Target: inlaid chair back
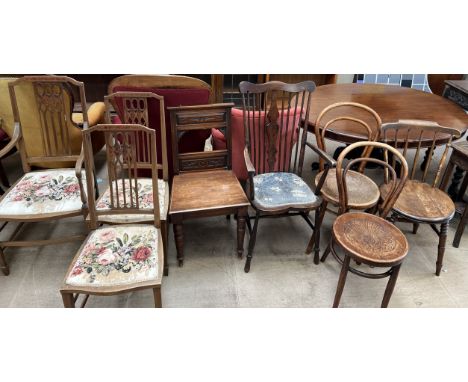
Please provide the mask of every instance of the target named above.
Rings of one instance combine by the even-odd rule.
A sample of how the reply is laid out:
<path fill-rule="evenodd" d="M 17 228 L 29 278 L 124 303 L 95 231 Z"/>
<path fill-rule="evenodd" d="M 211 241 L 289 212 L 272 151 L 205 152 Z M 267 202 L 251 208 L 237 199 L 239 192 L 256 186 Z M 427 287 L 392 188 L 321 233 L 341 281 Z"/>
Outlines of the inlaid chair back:
<path fill-rule="evenodd" d="M 362 136 L 364 133 L 368 141 L 378 141 L 382 122 L 380 117 L 374 110 L 367 106 L 359 103 L 351 102 L 339 102 L 328 106 L 321 111 L 316 120 L 315 125 L 315 135 L 318 148 L 327 153 L 325 136 L 327 133 L 333 135 L 333 130 L 340 130 L 340 126 L 346 124 Z M 367 152 L 363 152 L 362 156 L 366 157 L 371 154 L 372 148 L 367 146 L 363 148 Z M 323 158 L 319 158 L 319 168 L 322 172 L 325 166 Z M 360 171 L 363 172 L 363 167 L 360 165 Z M 346 115 L 352 112 L 353 116 Z"/>
<path fill-rule="evenodd" d="M 255 169 L 255 175 L 271 172 L 292 172 L 300 176 L 302 172 L 307 135 L 306 131 L 300 127 L 303 119 L 308 120 L 310 110 L 311 96 L 316 87 L 314 81 L 306 81 L 295 84 L 288 84 L 277 81 L 273 81 L 262 84 L 255 84 L 245 81 L 239 83 L 239 88 L 242 95 L 246 149 L 250 155 L 250 159 Z"/>
<path fill-rule="evenodd" d="M 460 134 L 458 130 L 451 128 L 441 126 L 435 122 L 420 120 L 399 120 L 398 122 L 386 123 L 382 125 L 382 141 L 396 148 L 402 149 L 402 153 L 408 163 L 412 163 L 409 175 L 409 179 L 414 180 L 419 180 L 424 183 L 429 183 L 433 187 L 437 187 L 446 161 L 449 148 L 453 139 L 459 138 Z M 421 156 L 423 137 L 432 136 L 432 141 L 428 151 L 420 167 L 420 172 L 417 168 L 422 155 Z M 441 148 L 443 151 L 439 160 L 434 154 L 436 147 L 436 141 L 444 140 L 445 144 Z M 432 166 L 435 166 L 435 173 L 432 183 L 428 180 L 428 175 Z"/>
<path fill-rule="evenodd" d="M 164 115 L 164 97 L 151 92 L 140 92 L 121 91 L 107 95 L 103 98 L 106 106 L 106 119 L 107 123 L 111 123 L 111 108 L 117 111 L 123 124 L 137 124 L 150 127 L 150 117 L 151 109 L 149 106 L 150 103 L 159 110 L 159 125 L 157 129 L 156 138 L 157 151 L 158 155 L 157 160 L 157 168 L 162 174 L 162 178 L 167 181 L 168 179 L 168 167 L 167 146 L 166 127 Z M 144 161 L 147 154 L 144 149 L 148 147 L 148 143 L 143 141 L 143 135 L 139 135 L 138 140 L 139 146 L 143 151 L 137 151 L 140 160 Z"/>
<path fill-rule="evenodd" d="M 384 168 L 384 179 L 385 183 L 390 185 L 389 191 L 379 207 L 379 215 L 385 219 L 392 208 L 403 188 L 408 176 L 408 166 L 406 161 L 402 154 L 395 148 L 383 143 L 377 142 L 361 141 L 350 145 L 344 149 L 337 159 L 336 174 L 339 193 L 339 214 L 348 212 L 349 208 L 348 202 L 346 178 L 348 171 L 354 166 L 360 163 L 372 162 Z M 384 161 L 376 158 L 362 157 L 350 160 L 345 164 L 346 156 L 354 150 L 361 150 L 365 153 L 369 149 L 379 148 L 383 150 Z M 400 170 L 398 175 L 395 169 L 395 164 L 398 160 Z M 393 159 L 393 166 L 389 162 L 389 151 L 392 155 Z"/>
<path fill-rule="evenodd" d="M 83 131 L 87 184 L 88 195 L 92 195 L 95 186 L 94 181 L 95 165 L 92 147 L 92 136 L 101 131 L 105 138 L 106 146 L 107 177 L 110 189 L 110 201 L 108 209 L 98 211 L 96 207 L 96 200 L 90 196 L 88 202 L 91 229 L 97 229 L 100 215 L 135 214 L 142 214 L 140 203 L 138 181 L 138 170 L 146 169 L 151 171 L 152 179 L 152 198 L 154 209 L 145 208 L 143 213 L 154 215 L 154 225 L 160 229 L 160 218 L 157 177 L 158 172 L 156 142 L 156 132 L 142 125 L 134 124 L 100 124 Z M 137 152 L 144 152 L 143 157 L 137 155 Z M 139 147 L 144 143 L 145 147 Z"/>
<path fill-rule="evenodd" d="M 15 124 L 18 128 L 20 136 L 19 145 L 24 172 L 30 172 L 31 166 L 48 167 L 70 167 L 70 163 L 77 162 L 82 146 L 81 139 L 75 139 L 81 135 L 81 128 L 71 119 L 74 105 L 73 86 L 77 89 L 79 100 L 83 115 L 83 129 L 88 128 L 88 120 L 84 87 L 83 83 L 65 76 L 26 76 L 9 83 L 9 89 Z"/>

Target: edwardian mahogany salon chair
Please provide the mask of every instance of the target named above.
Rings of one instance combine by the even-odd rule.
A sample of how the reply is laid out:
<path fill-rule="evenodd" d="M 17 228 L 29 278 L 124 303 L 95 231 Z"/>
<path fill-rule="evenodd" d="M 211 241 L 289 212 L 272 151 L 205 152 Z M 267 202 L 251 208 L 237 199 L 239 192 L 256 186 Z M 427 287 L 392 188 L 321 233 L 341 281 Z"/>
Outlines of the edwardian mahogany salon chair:
<path fill-rule="evenodd" d="M 321 198 L 313 193 L 307 184 L 301 178 L 307 136 L 307 132 L 300 127 L 302 118 L 308 121 L 310 106 L 310 95 L 316 89 L 313 81 L 307 81 L 295 84 L 287 84 L 280 82 L 274 81 L 262 84 L 255 84 L 248 82 L 240 82 L 239 88 L 242 95 L 244 119 L 245 141 L 244 157 L 248 173 L 247 190 L 248 196 L 255 211 L 255 218 L 250 237 L 248 253 L 244 270 L 249 273 L 260 218 L 298 215 L 304 218 L 308 225 L 318 233 L 320 227 L 312 223 L 309 217 L 310 211 L 316 211 L 315 222 L 317 220 Z M 319 234 L 317 238 L 315 250 L 315 260 L 318 264 L 319 249 L 318 244 Z"/>
<path fill-rule="evenodd" d="M 230 119 L 232 104 L 214 104 L 210 105 L 174 107 L 169 109 L 171 113 L 171 123 L 174 176 L 171 189 L 170 216 L 174 231 L 179 266 L 183 265 L 184 258 L 183 249 L 183 220 L 201 217 L 216 216 L 233 214 L 237 216 L 237 248 L 238 256 L 242 258 L 245 229 L 245 223 L 249 202 L 238 180 L 231 169 L 231 132 Z M 188 132 L 199 130 L 211 131 L 212 128 L 222 130 L 227 140 L 227 148 L 219 150 L 184 153 L 179 152 L 179 140 Z"/>
<path fill-rule="evenodd" d="M 403 188 L 408 175 L 408 167 L 404 158 L 395 148 L 379 142 L 358 142 L 346 147 L 337 160 L 336 173 L 339 196 L 339 215 L 333 224 L 331 242 L 323 256 L 322 261 L 324 261 L 330 251 L 342 266 L 333 305 L 336 309 L 339 305 L 348 272 L 364 277 L 374 279 L 389 277 L 389 279 L 381 305 L 382 309 L 387 307 L 395 286 L 401 265 L 408 251 L 409 246 L 405 236 L 395 225 L 385 219 Z M 378 210 L 379 216 L 364 212 L 348 212 L 350 208 L 348 189 L 348 178 L 352 167 L 358 164 L 365 164 L 370 162 L 383 166 L 385 175 L 384 180 L 388 188 L 388 192 L 379 205 Z M 346 156 L 354 150 L 363 148 L 379 148 L 384 150 L 384 160 L 372 158 L 359 158 L 350 160 L 346 165 L 344 163 Z M 368 273 L 350 266 L 351 258 L 359 264 L 365 264 L 372 267 L 382 268 L 390 268 L 386 271 L 381 273 Z M 400 173 L 398 177 L 394 168 L 388 162 L 388 151 L 400 165 Z M 338 249 L 345 253 L 342 260 L 338 255 Z"/>
<path fill-rule="evenodd" d="M 455 205 L 448 195 L 438 186 L 441 173 L 445 163 L 452 140 L 460 135 L 458 130 L 441 126 L 434 122 L 417 120 L 401 120 L 394 123 L 386 123 L 382 125 L 383 141 L 396 148 L 403 149 L 403 155 L 409 163 L 413 162 L 409 178 L 403 190 L 394 205 L 392 212 L 393 220 L 400 220 L 413 223 L 413 233 L 416 234 L 420 223 L 429 224 L 439 237 L 438 252 L 436 267 L 436 275 L 439 276 L 442 268 L 446 241 L 448 224 L 455 212 Z M 421 170 L 417 171 L 420 155 L 422 138 L 432 137 L 432 143 Z M 445 136 L 445 144 L 440 147 L 443 151 L 439 161 L 435 161 L 433 157 L 436 141 L 442 140 Z M 432 183 L 427 183 L 432 161 L 436 164 L 434 176 Z M 381 193 L 384 197 L 388 192 L 388 185 L 382 185 Z M 435 226 L 440 224 L 440 230 Z M 410 154 L 414 151 L 414 155 Z"/>
<path fill-rule="evenodd" d="M 157 129 L 153 128 L 156 132 L 156 140 L 157 158 L 159 207 L 164 253 L 167 257 L 168 225 L 167 217 L 170 195 L 169 190 L 166 126 L 164 116 L 164 97 L 148 92 L 116 92 L 105 97 L 106 111 L 106 119 L 109 124 L 111 120 L 111 109 L 119 111 L 120 118 L 124 124 L 138 124 L 149 127 L 149 120 L 154 119 L 153 114 L 157 109 L 160 121 Z M 144 204 L 145 208 L 153 208 L 151 171 L 140 166 L 137 171 L 138 177 L 139 204 Z M 143 215 L 121 215 L 101 216 L 101 221 L 111 224 L 149 223 L 153 221 L 153 217 L 150 213 Z M 144 134 L 136 133 L 138 138 L 135 149 L 137 158 L 144 162 L 148 156 L 149 142 L 144 141 Z M 108 209 L 110 201 L 110 185 L 96 204 L 98 210 Z M 165 257 L 164 266 L 164 275 L 168 275 L 168 263 Z M 127 188 L 127 194 L 131 190 Z"/>
<path fill-rule="evenodd" d="M 160 228 L 160 206 L 158 198 L 158 169 L 155 131 L 144 126 L 136 124 L 128 125 L 118 125 L 102 124 L 83 131 L 86 168 L 90 233 L 78 251 L 67 272 L 62 286 L 60 290 L 65 307 L 74 307 L 80 293 L 85 295 L 81 307 L 85 305 L 90 295 L 114 295 L 142 289 L 153 289 L 155 307 L 161 307 L 161 285 L 164 263 L 163 243 Z M 99 133 L 104 134 L 106 143 L 107 174 L 109 183 L 109 198 L 106 202 L 106 208 L 98 208 L 102 199 L 96 200 L 92 197 L 95 186 L 94 174 L 95 168 L 92 146 L 92 137 Z M 151 192 L 142 191 L 137 173 L 141 167 L 151 171 Z M 102 224 L 108 222 L 110 217 L 123 217 L 129 220 L 132 224 L 121 224 L 98 228 Z M 131 216 L 152 215 L 151 224 L 133 224 L 135 220 Z M 144 159 L 138 156 L 137 148 L 142 141 L 147 143 Z"/>

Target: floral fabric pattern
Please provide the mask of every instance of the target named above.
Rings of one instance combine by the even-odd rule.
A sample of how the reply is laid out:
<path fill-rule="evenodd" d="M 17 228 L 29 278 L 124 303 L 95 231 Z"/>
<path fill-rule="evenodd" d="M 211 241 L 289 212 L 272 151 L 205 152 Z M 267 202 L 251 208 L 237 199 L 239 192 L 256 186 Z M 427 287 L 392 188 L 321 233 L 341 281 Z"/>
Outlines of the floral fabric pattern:
<path fill-rule="evenodd" d="M 139 205 L 141 209 L 153 209 L 153 202 L 152 179 L 148 178 L 139 178 L 137 181 Z M 127 223 L 145 221 L 153 219 L 151 214 L 133 214 L 129 215 L 100 215 L 99 220 L 115 223 Z M 158 178 L 158 194 L 160 214 L 160 218 L 165 220 L 167 214 L 166 207 L 167 203 L 166 199 L 169 195 L 168 188 L 168 183 Z M 110 187 L 108 187 L 102 196 L 98 201 L 96 205 L 96 210 L 101 211 L 110 209 L 111 199 Z M 125 180 L 125 200 L 130 208 L 130 187 L 129 180 Z M 122 183 L 120 180 L 118 183 L 119 205 L 124 206 L 124 196 Z M 114 194 L 114 201 L 116 198 L 116 192 L 115 181 L 113 188 Z M 132 192 L 133 201 L 135 202 L 135 194 Z"/>
<path fill-rule="evenodd" d="M 15 186 L 9 190 L 0 203 L 0 210 L 2 215 L 14 215 L 37 214 L 60 212 L 67 212 L 82 209 L 82 204 L 78 180 L 73 169 L 59 169 L 55 170 L 39 171 L 25 174 Z M 82 171 L 82 181 L 86 182 L 85 175 Z"/>
<path fill-rule="evenodd" d="M 66 283 L 70 285 L 83 286 L 113 286 L 153 280 L 157 278 L 159 265 L 157 253 L 158 243 L 158 230 L 153 226 L 139 225 L 141 226 L 119 226 L 97 229 L 90 236 L 81 251 L 67 278 Z"/>
<path fill-rule="evenodd" d="M 317 199 L 317 197 L 303 180 L 297 174 L 281 172 L 275 172 L 257 175 L 253 179 L 255 195 L 254 203 L 261 208 L 265 208 L 294 206 L 300 204 L 314 203 Z"/>

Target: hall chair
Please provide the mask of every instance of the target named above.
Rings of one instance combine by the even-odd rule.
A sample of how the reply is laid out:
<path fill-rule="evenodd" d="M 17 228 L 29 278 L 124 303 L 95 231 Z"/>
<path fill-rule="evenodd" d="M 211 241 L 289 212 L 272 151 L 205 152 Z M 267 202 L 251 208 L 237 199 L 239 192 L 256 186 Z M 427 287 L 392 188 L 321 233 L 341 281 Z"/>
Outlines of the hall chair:
<path fill-rule="evenodd" d="M 158 194 L 156 135 L 155 131 L 139 124 L 102 124 L 83 131 L 87 190 L 89 196 L 94 195 L 95 179 L 92 175 L 95 171 L 95 163 L 92 147 L 92 140 L 97 133 L 104 134 L 106 145 L 106 170 L 109 183 L 109 198 L 105 208 L 99 208 L 100 199 L 88 196 L 89 226 L 91 231 L 79 249 L 68 269 L 60 290 L 65 308 L 71 308 L 75 306 L 80 295 L 84 295 L 80 306 L 84 307 L 90 295 L 106 296 L 132 292 L 143 289 L 152 289 L 155 307 L 161 307 L 161 283 L 164 265 L 164 252 L 161 230 Z M 152 192 L 142 192 L 137 174 L 140 167 L 151 171 Z M 104 226 L 112 216 L 117 218 L 123 216 L 132 223 Z M 137 148 L 140 140 L 148 143 L 144 159 L 138 156 Z M 145 224 L 135 224 L 131 216 L 152 216 L 151 223 L 144 218 Z"/>

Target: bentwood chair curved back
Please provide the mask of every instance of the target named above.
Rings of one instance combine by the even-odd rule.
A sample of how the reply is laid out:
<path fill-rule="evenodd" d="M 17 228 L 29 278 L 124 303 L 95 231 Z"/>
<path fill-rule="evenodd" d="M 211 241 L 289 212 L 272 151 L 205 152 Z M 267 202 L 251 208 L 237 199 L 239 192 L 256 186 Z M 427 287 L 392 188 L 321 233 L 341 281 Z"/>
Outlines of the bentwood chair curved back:
<path fill-rule="evenodd" d="M 448 195 L 444 192 L 441 177 L 452 141 L 460 136 L 459 130 L 441 126 L 434 122 L 418 120 L 401 120 L 397 122 L 383 124 L 382 129 L 383 141 L 396 148 L 401 150 L 408 163 L 412 163 L 409 175 L 409 179 L 394 206 L 392 215 L 394 219 L 413 223 L 413 233 L 417 233 L 419 223 L 429 224 L 439 237 L 438 252 L 436 266 L 436 275 L 439 276 L 442 268 L 448 225 L 455 213 L 455 205 Z M 428 152 L 420 165 L 423 138 L 432 137 Z M 436 142 L 446 142 L 440 146 L 440 155 L 434 155 L 436 149 Z M 387 185 L 380 188 L 383 195 L 387 194 Z M 440 224 L 440 230 L 435 226 Z"/>
<path fill-rule="evenodd" d="M 386 219 L 403 188 L 408 174 L 408 167 L 405 159 L 395 148 L 379 142 L 357 142 L 344 149 L 337 161 L 336 174 L 339 191 L 339 215 L 333 224 L 331 241 L 322 258 L 324 262 L 330 251 L 342 266 L 333 306 L 338 308 L 348 272 L 364 277 L 374 279 L 389 277 L 387 286 L 381 306 L 387 307 L 395 285 L 401 265 L 409 249 L 408 243 L 403 233 Z M 362 212 L 349 212 L 350 207 L 348 191 L 350 169 L 359 164 L 365 164 L 370 162 L 384 167 L 384 181 L 388 188 L 388 192 L 382 199 L 377 210 L 378 215 Z M 364 157 L 353 159 L 344 164 L 346 156 L 354 151 L 364 148 L 378 148 L 384 151 L 384 160 Z M 389 268 L 386 272 L 379 273 L 362 271 L 350 266 L 351 258 L 360 264 L 376 268 Z M 399 162 L 400 171 L 399 176 L 388 162 L 388 152 Z M 344 259 L 339 258 L 338 250 L 344 253 Z"/>

